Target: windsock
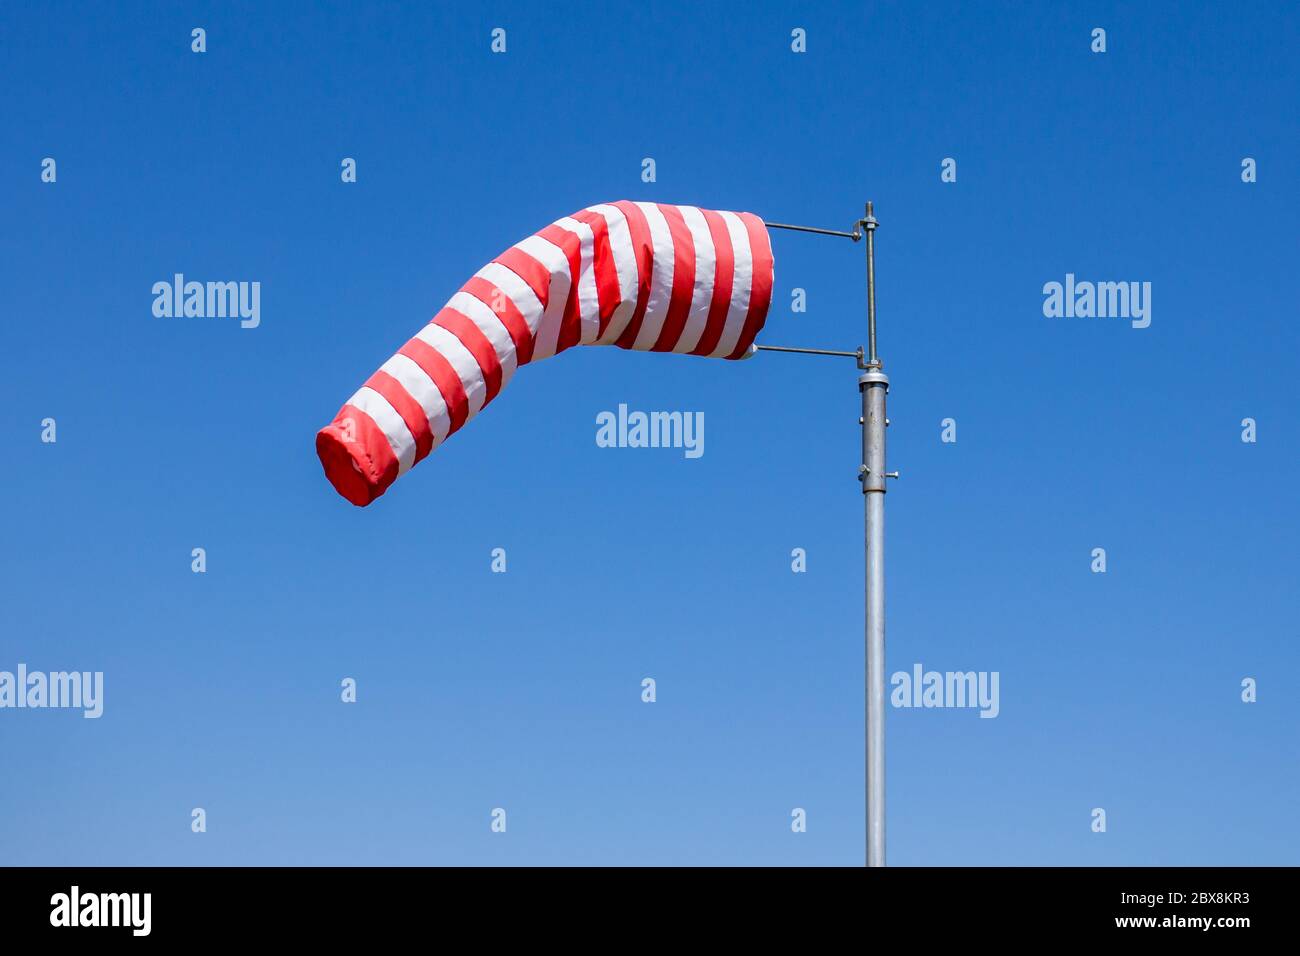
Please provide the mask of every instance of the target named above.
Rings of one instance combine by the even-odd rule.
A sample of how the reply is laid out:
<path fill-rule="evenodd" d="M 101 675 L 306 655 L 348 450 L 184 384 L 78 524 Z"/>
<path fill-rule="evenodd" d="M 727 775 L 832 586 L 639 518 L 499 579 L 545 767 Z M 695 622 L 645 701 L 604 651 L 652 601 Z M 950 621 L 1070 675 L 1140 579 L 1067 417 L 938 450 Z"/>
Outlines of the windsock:
<path fill-rule="evenodd" d="M 519 367 L 577 345 L 610 345 L 642 351 L 671 352 L 735 360 L 748 357 L 769 310 L 775 266 L 767 229 L 757 215 L 643 202 L 622 201 L 592 206 L 555 222 L 511 247 L 469 279 L 432 320 L 383 364 L 317 434 L 316 447 L 327 477 L 340 494 L 355 505 L 366 506 L 491 402 Z"/>

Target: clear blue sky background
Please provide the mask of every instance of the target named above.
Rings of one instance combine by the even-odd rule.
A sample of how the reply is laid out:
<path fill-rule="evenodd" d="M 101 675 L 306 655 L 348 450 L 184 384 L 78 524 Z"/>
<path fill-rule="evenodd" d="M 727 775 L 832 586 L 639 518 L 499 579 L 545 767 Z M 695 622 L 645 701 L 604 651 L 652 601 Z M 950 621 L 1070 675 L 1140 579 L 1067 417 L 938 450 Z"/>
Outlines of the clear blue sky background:
<path fill-rule="evenodd" d="M 1293 4 L 719 4 L 384 5 L 368 13 L 282 4 L 6 5 L 0 15 L 0 226 L 3 503 L 0 507 L 0 669 L 104 670 L 106 714 L 0 710 L 0 864 L 860 864 L 863 858 L 862 530 L 856 373 L 851 363 L 767 355 L 743 364 L 585 348 L 525 369 L 489 410 L 364 511 L 345 503 L 324 480 L 312 443 L 344 399 L 485 261 L 546 222 L 593 202 L 625 198 L 687 203 L 843 228 L 876 200 L 881 350 L 892 379 L 888 542 L 889 668 L 1000 671 L 1001 716 L 981 721 L 973 710 L 889 711 L 889 853 L 892 864 L 1293 864 L 1299 862 L 1297 499 L 1297 14 Z M 760 342 L 853 349 L 864 339 L 861 246 L 778 234 L 774 308 Z M 1042 285 L 1065 276 L 1153 283 L 1153 325 L 1042 316 Z M 152 317 L 150 285 L 173 276 L 262 282 L 262 323 Z M 705 412 L 706 454 L 596 447 L 595 414 L 618 407 Z M 489 30 L 507 28 L 508 54 L 489 54 Z M 489 833 L 491 808 L 507 808 L 508 833 Z M 359 703 L 338 701 L 343 677 L 359 681 Z M 357 158 L 359 182 L 340 183 L 342 157 Z M 207 28 L 208 53 L 190 53 L 192 27 Z M 1089 572 L 1092 548 L 1107 548 L 1109 572 Z M 1239 701 L 1245 676 L 1259 680 L 1258 704 Z M 190 833 L 192 807 L 207 809 L 208 833 Z M 791 288 L 807 289 L 808 313 L 791 314 Z M 208 573 L 191 574 L 191 548 L 207 549 Z M 489 573 L 495 547 L 508 549 L 508 574 Z M 44 156 L 58 159 L 58 183 L 40 183 Z M 57 418 L 58 444 L 39 442 L 44 417 Z M 940 443 L 942 418 L 958 420 L 958 443 Z M 808 833 L 790 833 L 793 807 L 807 809 Z M 1091 808 L 1107 809 L 1108 833 L 1090 831 Z M 644 676 L 658 680 L 658 703 L 640 702 Z M 807 29 L 808 53 L 790 52 L 792 28 Z M 1258 420 L 1258 444 L 1239 440 L 1245 416 Z M 1105 55 L 1089 52 L 1095 26 L 1109 31 Z M 942 158 L 958 160 L 958 182 L 940 182 Z M 808 573 L 790 572 L 794 547 L 807 549 Z M 1258 160 L 1258 183 L 1240 181 L 1245 156 Z M 657 160 L 658 182 L 639 181 L 645 156 Z"/>

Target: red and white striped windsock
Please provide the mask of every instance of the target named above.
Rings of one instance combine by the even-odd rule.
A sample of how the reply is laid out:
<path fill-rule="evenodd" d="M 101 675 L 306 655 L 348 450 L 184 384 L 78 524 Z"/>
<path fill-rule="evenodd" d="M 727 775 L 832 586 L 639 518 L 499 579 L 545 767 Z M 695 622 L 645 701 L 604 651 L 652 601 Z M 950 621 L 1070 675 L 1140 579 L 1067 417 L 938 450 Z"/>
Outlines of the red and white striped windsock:
<path fill-rule="evenodd" d="M 351 503 L 364 506 L 383 494 L 393 481 L 476 415 L 512 377 L 517 367 L 577 345 L 616 345 L 622 348 L 734 359 L 748 358 L 768 312 L 773 286 L 773 257 L 765 223 L 755 215 L 643 202 L 598 204 L 557 221 L 507 250 L 473 276 L 434 318 L 375 372 L 317 435 L 317 450 L 329 481 Z"/>

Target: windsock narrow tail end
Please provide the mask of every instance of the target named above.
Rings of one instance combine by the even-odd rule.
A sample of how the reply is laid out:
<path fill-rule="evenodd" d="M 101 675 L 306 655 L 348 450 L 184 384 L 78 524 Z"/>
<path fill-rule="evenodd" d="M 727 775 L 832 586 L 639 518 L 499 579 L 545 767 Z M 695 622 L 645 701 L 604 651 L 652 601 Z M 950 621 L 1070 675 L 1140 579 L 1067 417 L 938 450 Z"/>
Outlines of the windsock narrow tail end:
<path fill-rule="evenodd" d="M 382 433 L 373 435 L 374 427 L 366 428 L 357 419 L 341 416 L 318 432 L 316 438 L 316 449 L 327 478 L 340 495 L 355 505 L 364 507 L 383 494 L 396 477 L 397 463 Z"/>

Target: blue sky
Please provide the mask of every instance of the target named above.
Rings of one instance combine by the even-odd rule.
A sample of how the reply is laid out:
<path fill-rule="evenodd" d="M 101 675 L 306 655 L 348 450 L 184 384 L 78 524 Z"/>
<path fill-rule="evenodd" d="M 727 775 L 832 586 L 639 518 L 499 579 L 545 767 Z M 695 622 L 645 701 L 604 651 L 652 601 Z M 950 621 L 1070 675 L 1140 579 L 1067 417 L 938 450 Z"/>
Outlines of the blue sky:
<path fill-rule="evenodd" d="M 0 864 L 860 864 L 863 858 L 862 536 L 856 372 L 849 362 L 764 355 L 744 364 L 586 348 L 525 368 L 489 409 L 366 510 L 347 505 L 324 480 L 312 442 L 343 401 L 485 261 L 561 214 L 616 198 L 688 203 L 843 229 L 876 201 L 881 352 L 891 377 L 888 520 L 888 670 L 998 671 L 1000 716 L 950 709 L 889 710 L 889 862 L 896 864 L 1295 864 L 1300 856 L 1296 748 L 1298 462 L 1296 292 L 1298 13 L 1288 4 L 849 4 L 385 5 L 374 8 L 225 4 L 7 6 L 0 14 L 0 160 L 4 502 L 0 507 L 0 669 L 104 671 L 104 717 L 63 710 L 0 710 Z M 861 246 L 776 233 L 776 294 L 760 343 L 854 349 L 864 338 Z M 174 275 L 261 282 L 261 324 L 153 317 L 151 285 Z M 618 408 L 704 412 L 706 453 L 596 447 L 595 415 Z M 1065 278 L 1152 282 L 1152 323 L 1043 317 L 1042 286 Z M 339 702 L 342 678 L 357 679 L 358 703 Z M 358 182 L 340 183 L 341 158 L 357 159 Z M 507 53 L 489 53 L 492 28 L 507 29 Z M 489 832 L 492 808 L 507 809 L 507 833 Z M 207 53 L 190 52 L 191 28 L 207 29 Z M 1258 703 L 1240 701 L 1242 678 L 1258 680 Z M 808 572 L 791 573 L 791 549 L 806 548 Z M 190 572 L 193 547 L 207 549 L 207 573 Z M 42 158 L 57 159 L 57 183 L 41 183 Z M 808 832 L 790 832 L 792 808 L 807 810 Z M 1090 52 L 1092 28 L 1107 29 L 1107 52 Z M 190 832 L 193 807 L 207 810 L 207 833 Z M 791 313 L 793 288 L 807 289 L 808 312 Z M 1242 418 L 1258 421 L 1258 442 L 1241 442 Z M 807 30 L 807 54 L 790 51 L 793 28 Z M 1257 160 L 1258 182 L 1241 182 L 1242 158 Z M 641 703 L 642 678 L 657 680 L 658 701 Z M 1107 549 L 1107 573 L 1089 571 L 1095 547 Z M 57 419 L 57 443 L 40 442 L 44 418 Z M 957 182 L 940 182 L 943 158 L 957 160 Z M 656 159 L 657 182 L 640 181 L 642 158 Z M 1107 833 L 1091 832 L 1094 807 L 1107 810 Z M 957 420 L 957 443 L 939 441 L 946 417 Z M 489 572 L 499 546 L 510 570 Z"/>

